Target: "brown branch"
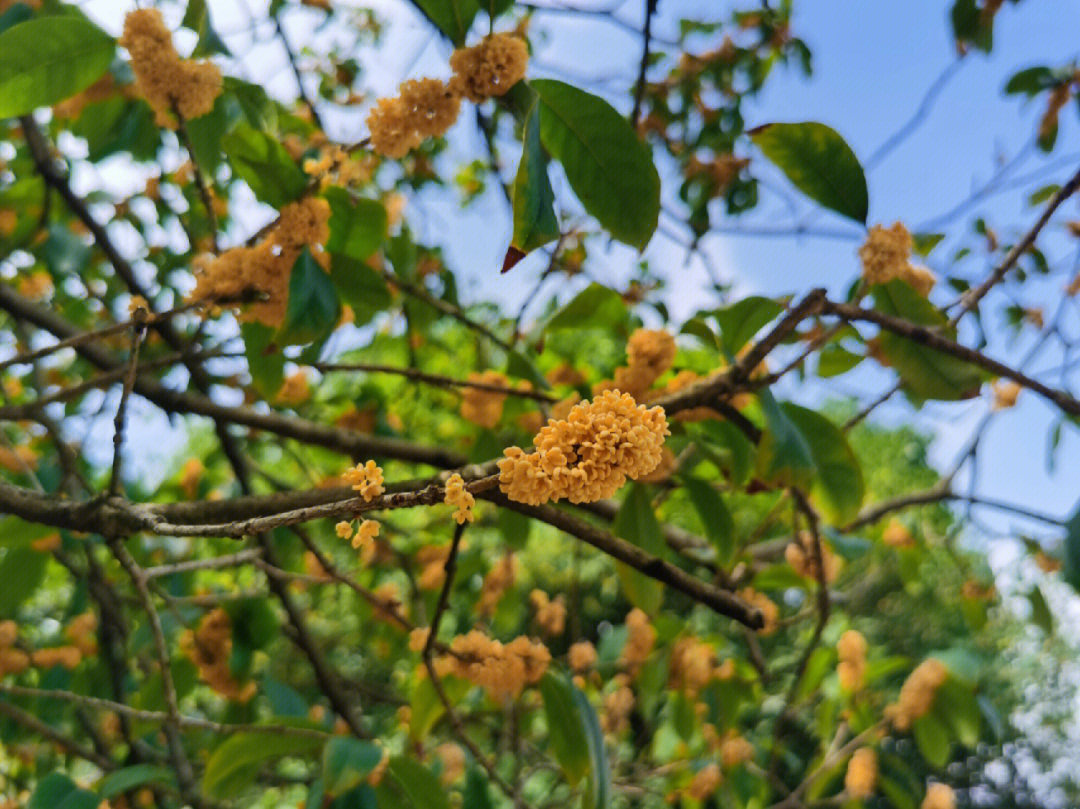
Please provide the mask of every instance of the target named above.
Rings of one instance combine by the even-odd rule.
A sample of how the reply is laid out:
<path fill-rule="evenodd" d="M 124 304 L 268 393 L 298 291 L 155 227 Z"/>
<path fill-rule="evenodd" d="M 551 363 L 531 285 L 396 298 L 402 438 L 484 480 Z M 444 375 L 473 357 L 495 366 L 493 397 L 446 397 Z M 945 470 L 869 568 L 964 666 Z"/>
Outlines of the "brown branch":
<path fill-rule="evenodd" d="M 57 745 L 68 753 L 83 759 L 106 771 L 110 771 L 116 768 L 116 764 L 109 758 L 104 756 L 74 740 L 42 721 L 32 714 L 8 702 L 0 700 L 0 714 Z M 0 693 L 12 693 L 11 686 L 0 684 Z"/>
<path fill-rule="evenodd" d="M 414 368 L 361 363 L 328 363 L 316 362 L 310 366 L 321 373 L 336 372 L 351 372 L 382 373 L 402 376 L 412 380 L 438 387 L 449 388 L 463 388 L 479 390 L 510 396 L 533 399 L 541 402 L 554 403 L 560 398 L 545 392 L 477 381 L 470 381 L 424 372 Z"/>

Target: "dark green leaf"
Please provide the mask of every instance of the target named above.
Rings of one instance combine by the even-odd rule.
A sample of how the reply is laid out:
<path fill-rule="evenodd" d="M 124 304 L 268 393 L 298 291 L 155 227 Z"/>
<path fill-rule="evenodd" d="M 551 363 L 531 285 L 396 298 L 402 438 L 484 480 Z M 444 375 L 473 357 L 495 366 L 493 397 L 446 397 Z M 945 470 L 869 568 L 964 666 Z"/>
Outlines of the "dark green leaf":
<path fill-rule="evenodd" d="M 1076 591 L 1080 593 L 1080 505 L 1065 525 L 1066 532 L 1062 550 L 1062 576 Z"/>
<path fill-rule="evenodd" d="M 444 34 L 457 46 L 463 45 L 474 18 L 480 8 L 478 0 L 410 0 L 414 5 Z"/>
<path fill-rule="evenodd" d="M 858 512 L 864 498 L 864 482 L 860 465 L 842 432 L 828 419 L 816 412 L 790 403 L 786 403 L 781 406 L 786 416 L 804 438 L 809 450 L 815 471 L 810 489 L 811 498 L 830 521 L 840 524 L 849 520 Z"/>
<path fill-rule="evenodd" d="M 332 254 L 340 254 L 359 262 L 366 260 L 381 247 L 387 234 L 387 215 L 385 207 L 375 200 L 361 199 L 354 201 L 346 190 L 333 187 L 326 190 L 325 197 L 331 207 L 330 236 L 325 249 Z"/>
<path fill-rule="evenodd" d="M 884 330 L 880 337 L 881 350 L 903 381 L 905 390 L 918 399 L 960 400 L 976 395 L 982 383 L 982 376 L 976 368 L 953 356 L 944 354 Z M 903 281 L 895 280 L 873 287 L 875 306 L 878 310 L 918 325 L 940 327 L 948 323 L 945 315 Z M 946 336 L 953 336 L 954 332 L 946 329 Z"/>
<path fill-rule="evenodd" d="M 1053 85 L 1055 81 L 1055 73 L 1047 66 L 1036 66 L 1021 70 L 1011 76 L 1004 88 L 1005 94 L 1023 94 L 1029 96 L 1033 96 Z"/>
<path fill-rule="evenodd" d="M 839 134 L 823 124 L 814 122 L 768 124 L 750 132 L 753 140 L 769 160 L 779 167 L 793 184 L 809 197 L 825 207 L 861 223 L 865 223 L 868 210 L 868 192 L 863 170 L 855 154 Z"/>
<path fill-rule="evenodd" d="M 189 0 L 181 25 L 195 32 L 199 37 L 195 48 L 191 55 L 195 57 L 217 54 L 231 55 L 228 49 L 216 32 L 212 25 L 209 10 L 205 0 Z"/>
<path fill-rule="evenodd" d="M 720 494 L 707 482 L 698 478 L 686 477 L 684 482 L 688 495 L 704 526 L 706 536 L 717 552 L 719 562 L 724 565 L 730 560 L 734 551 L 734 524 L 732 516 Z"/>
<path fill-rule="evenodd" d="M 530 84 L 538 95 L 540 138 L 547 151 L 561 163 L 571 186 L 585 208 L 614 238 L 642 250 L 657 227 L 660 204 L 660 182 L 649 147 L 639 139 L 627 120 L 605 101 L 570 85 L 554 80 L 536 80 Z"/>
<path fill-rule="evenodd" d="M 593 327 L 610 328 L 626 320 L 628 311 L 625 303 L 617 292 L 601 284 L 592 283 L 565 305 L 555 312 L 544 327 L 548 330 L 579 329 Z"/>
<path fill-rule="evenodd" d="M 32 595 L 43 580 L 49 556 L 45 553 L 34 550 L 28 547 L 14 547 L 7 550 L 0 561 L 0 582 L 5 583 L 0 589 L 0 616 L 12 617 L 18 607 Z"/>
<path fill-rule="evenodd" d="M 559 237 L 559 228 L 554 209 L 554 195 L 548 175 L 548 160 L 540 141 L 539 115 L 535 108 L 527 117 L 524 127 L 523 150 L 513 188 L 513 227 L 512 246 L 527 253 Z"/>
<path fill-rule="evenodd" d="M 950 751 L 950 734 L 948 728 L 933 712 L 914 721 L 912 729 L 917 748 L 925 760 L 935 768 L 941 769 L 948 763 Z"/>
<path fill-rule="evenodd" d="M 862 361 L 864 357 L 849 351 L 836 343 L 830 343 L 821 350 L 818 356 L 817 374 L 824 378 L 828 378 L 840 375 L 851 370 Z"/>
<path fill-rule="evenodd" d="M 912 238 L 914 252 L 925 258 L 945 237 L 945 234 L 939 233 L 913 233 Z"/>
<path fill-rule="evenodd" d="M 775 300 L 758 296 L 748 296 L 729 306 L 714 311 L 713 314 L 719 324 L 724 351 L 731 357 L 735 356 L 764 326 L 773 320 L 783 311 L 783 307 Z"/>
<path fill-rule="evenodd" d="M 758 394 L 766 424 L 758 450 L 756 474 L 764 481 L 781 485 L 808 488 L 814 483 L 815 466 L 811 448 L 806 437 L 790 419 L 786 410 L 777 403 L 769 390 L 763 389 Z"/>
<path fill-rule="evenodd" d="M 387 788 L 393 789 L 398 799 L 397 805 L 414 809 L 449 809 L 449 802 L 446 790 L 441 785 L 437 777 L 414 758 L 402 755 L 391 758 L 386 775 L 380 787 L 381 794 Z M 384 802 L 380 793 L 379 805 L 382 806 Z"/>
<path fill-rule="evenodd" d="M 554 758 L 559 764 L 569 785 L 575 786 L 587 775 L 591 767 L 588 744 L 586 740 L 582 719 L 578 713 L 573 691 L 577 689 L 570 681 L 560 674 L 548 671 L 540 682 L 540 687 L 548 729 L 548 739 Z"/>
<path fill-rule="evenodd" d="M 149 784 L 158 784 L 168 786 L 175 785 L 176 779 L 173 770 L 164 766 L 149 764 L 137 764 L 114 771 L 105 776 L 96 787 L 101 798 L 112 799 L 132 789 Z"/>
<path fill-rule="evenodd" d="M 309 756 L 320 749 L 324 739 L 306 735 L 255 733 L 237 733 L 227 739 L 214 750 L 207 762 L 202 781 L 203 790 L 211 797 L 224 799 L 236 797 L 252 784 L 260 769 L 268 760 L 288 755 L 302 755 Z"/>
<path fill-rule="evenodd" d="M 276 339 L 282 345 L 304 344 L 314 342 L 327 335 L 338 323 L 341 313 L 341 305 L 334 285 L 330 277 L 315 260 L 306 247 L 295 262 L 290 276 L 287 308 L 284 320 Z"/>
<path fill-rule="evenodd" d="M 633 482 L 628 488 L 627 494 L 615 518 L 613 529 L 617 535 L 656 556 L 662 556 L 665 547 L 661 529 L 652 506 L 647 487 Z M 660 607 L 663 599 L 663 584 L 622 563 L 616 563 L 616 568 L 628 599 L 632 603 L 648 614 L 653 616 Z"/>
<path fill-rule="evenodd" d="M 65 775 L 54 771 L 43 777 L 38 783 L 26 806 L 26 809 L 54 809 L 69 795 L 78 789 L 75 783 Z"/>
<path fill-rule="evenodd" d="M 340 794 L 359 785 L 381 760 L 383 753 L 382 748 L 372 742 L 348 737 L 336 737 L 327 742 L 323 752 L 322 777 L 326 793 L 331 796 Z"/>
<path fill-rule="evenodd" d="M 307 182 L 304 174 L 276 139 L 241 122 L 222 139 L 222 145 L 235 173 L 249 185 L 257 199 L 278 209 L 296 199 L 304 192 Z"/>
<path fill-rule="evenodd" d="M 1032 610 L 1031 619 L 1034 624 L 1039 627 L 1048 635 L 1052 635 L 1054 623 L 1052 614 L 1044 596 L 1040 588 L 1036 584 L 1028 594 L 1028 599 L 1031 605 Z"/>
<path fill-rule="evenodd" d="M 379 312 L 387 308 L 391 302 L 391 297 L 385 280 L 365 263 L 340 254 L 333 254 L 331 258 L 330 277 L 341 298 L 353 310 L 353 324 L 362 325 L 369 321 Z"/>
<path fill-rule="evenodd" d="M 115 44 L 111 37 L 83 17 L 71 15 L 56 15 L 27 20 L 12 26 L 0 34 L 0 119 L 27 114 L 38 107 L 52 105 L 81 91 L 98 79 L 109 67 L 115 52 Z"/>
<path fill-rule="evenodd" d="M 240 325 L 245 347 L 245 354 L 254 387 L 265 397 L 273 397 L 282 387 L 285 358 L 275 341 L 275 329 L 258 322 L 250 322 Z"/>

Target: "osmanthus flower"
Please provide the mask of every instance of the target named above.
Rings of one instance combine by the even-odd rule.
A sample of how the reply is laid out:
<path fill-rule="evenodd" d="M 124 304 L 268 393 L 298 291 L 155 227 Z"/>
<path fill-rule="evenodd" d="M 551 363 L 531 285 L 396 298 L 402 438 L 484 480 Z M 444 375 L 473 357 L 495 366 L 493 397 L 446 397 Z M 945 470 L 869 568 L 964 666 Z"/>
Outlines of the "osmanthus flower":
<path fill-rule="evenodd" d="M 165 25 L 160 11 L 155 8 L 142 8 L 129 13 L 125 19 L 123 33 L 119 43 L 129 51 L 137 89 L 155 111 L 159 125 L 169 125 L 174 111 L 189 120 L 209 113 L 222 89 L 223 79 L 220 69 L 211 62 L 181 59 L 175 48 L 171 33 Z"/>
<path fill-rule="evenodd" d="M 513 552 L 509 552 L 488 571 L 483 580 L 480 597 L 476 605 L 477 612 L 481 615 L 487 617 L 493 616 L 503 596 L 513 585 L 516 578 L 517 566 Z"/>
<path fill-rule="evenodd" d="M 865 241 L 858 251 L 863 267 L 863 278 L 869 284 L 883 284 L 895 279 L 904 280 L 922 296 L 926 297 L 936 283 L 936 277 L 929 269 L 911 264 L 909 259 L 913 245 L 912 236 L 902 222 L 895 222 L 889 229 L 877 224 L 871 228 Z"/>
<path fill-rule="evenodd" d="M 582 673 L 588 670 L 594 666 L 598 658 L 598 654 L 594 645 L 588 641 L 578 641 L 570 646 L 567 655 L 568 662 L 572 670 L 578 673 Z"/>
<path fill-rule="evenodd" d="M 656 631 L 645 612 L 635 607 L 627 615 L 625 623 L 627 632 L 627 636 L 619 660 L 620 664 L 631 674 L 635 674 L 647 660 L 652 653 L 656 640 Z"/>
<path fill-rule="evenodd" d="M 847 630 L 841 636 L 837 644 L 837 650 L 839 661 L 837 668 L 837 674 L 841 687 L 848 691 L 857 691 L 862 685 L 865 677 L 866 663 L 867 643 L 863 635 L 856 630 Z"/>
<path fill-rule="evenodd" d="M 195 259 L 196 286 L 188 300 L 215 303 L 219 301 L 234 301 L 256 292 L 261 298 L 245 305 L 239 317 L 245 321 L 256 321 L 275 328 L 282 324 L 287 308 L 289 282 L 293 266 L 304 248 L 308 248 L 317 262 L 328 265 L 329 257 L 322 248 L 329 236 L 330 207 L 326 200 L 319 198 L 305 198 L 283 206 L 276 224 L 261 242 L 251 247 L 243 246 L 230 249 L 217 256 L 205 255 Z"/>
<path fill-rule="evenodd" d="M 757 633 L 763 636 L 767 636 L 775 633 L 779 626 L 780 610 L 777 604 L 765 594 L 750 587 L 739 589 L 737 594 L 741 599 L 757 609 L 762 613 L 764 623 Z"/>
<path fill-rule="evenodd" d="M 229 667 L 233 644 L 231 620 L 223 609 L 217 608 L 204 615 L 196 630 L 185 630 L 180 639 L 180 649 L 197 666 L 200 679 L 221 695 L 232 701 L 246 703 L 256 693 L 257 687 L 253 680 L 243 685 L 235 679 Z"/>
<path fill-rule="evenodd" d="M 476 46 L 454 50 L 449 63 L 455 74 L 449 85 L 457 92 L 474 103 L 479 103 L 491 97 L 504 95 L 525 76 L 529 56 L 527 43 L 519 37 L 508 33 L 500 33 L 487 36 Z"/>
<path fill-rule="evenodd" d="M 885 715 L 897 730 L 904 731 L 910 729 L 914 721 L 927 714 L 932 708 L 937 691 L 948 679 L 948 670 L 942 662 L 934 658 L 928 658 L 913 671 L 903 683 L 897 702 L 886 707 Z"/>
<path fill-rule="evenodd" d="M 844 781 L 845 790 L 851 798 L 862 799 L 870 797 L 874 792 L 877 783 L 878 771 L 877 755 L 873 749 L 864 747 L 855 751 L 848 763 Z"/>
<path fill-rule="evenodd" d="M 503 406 L 508 394 L 480 388 L 466 387 L 462 390 L 461 414 L 463 418 L 487 429 L 493 428 L 502 417 Z M 509 387 L 510 381 L 502 374 L 492 369 L 479 373 L 470 373 L 467 378 L 467 382 L 474 382 L 486 385 Z"/>
<path fill-rule="evenodd" d="M 499 702 L 518 697 L 526 686 L 537 683 L 547 670 L 552 656 L 546 646 L 525 636 L 520 636 L 505 644 L 476 629 L 458 636 L 449 643 L 450 653 L 435 659 L 435 671 L 440 677 L 452 675 L 468 681 L 483 688 L 493 700 Z"/>
<path fill-rule="evenodd" d="M 344 473 L 345 482 L 368 503 L 385 492 L 383 470 L 371 459 L 362 464 L 358 464 Z"/>
<path fill-rule="evenodd" d="M 465 488 L 465 483 L 460 474 L 455 473 L 446 480 L 444 502 L 456 508 L 453 517 L 459 525 L 473 522 L 475 518 L 473 510 L 475 503 L 475 496 Z"/>
<path fill-rule="evenodd" d="M 955 809 L 956 805 L 956 799 L 954 790 L 945 783 L 935 782 L 928 785 L 926 794 L 921 804 L 920 809 Z"/>
<path fill-rule="evenodd" d="M 566 607 L 561 597 L 551 599 L 545 591 L 539 589 L 535 589 L 530 592 L 529 601 L 534 610 L 534 614 L 537 625 L 546 636 L 553 637 L 561 635 L 565 629 Z"/>
<path fill-rule="evenodd" d="M 460 107 L 460 97 L 456 87 L 436 79 L 427 78 L 407 81 L 400 85 L 398 96 L 380 99 L 372 109 L 367 118 L 371 147 L 377 153 L 392 159 L 399 159 L 418 146 L 427 138 L 443 135 L 457 119 Z"/>
<path fill-rule="evenodd" d="M 613 379 L 599 383 L 594 387 L 594 391 L 617 390 L 628 394 L 640 400 L 657 379 L 670 368 L 678 349 L 673 336 L 664 330 L 637 329 L 630 337 L 627 343 L 627 366 L 616 368 Z"/>
<path fill-rule="evenodd" d="M 526 453 L 517 446 L 504 450 L 505 457 L 498 462 L 500 489 L 512 500 L 533 505 L 566 499 L 576 503 L 591 502 L 611 496 L 629 479 L 636 479 L 653 471 L 662 460 L 662 448 L 669 429 L 663 410 L 657 407 L 650 409 L 636 403 L 631 395 L 606 390 L 595 399 L 575 405 L 564 420 L 553 419 L 535 436 L 533 453 Z"/>
<path fill-rule="evenodd" d="M 811 547 L 812 539 L 806 532 L 802 532 L 796 541 L 789 543 L 785 549 L 785 559 L 797 574 L 806 578 L 818 579 L 818 563 L 817 558 Z M 822 541 L 820 548 L 825 581 L 831 584 L 838 576 L 843 561 Z"/>

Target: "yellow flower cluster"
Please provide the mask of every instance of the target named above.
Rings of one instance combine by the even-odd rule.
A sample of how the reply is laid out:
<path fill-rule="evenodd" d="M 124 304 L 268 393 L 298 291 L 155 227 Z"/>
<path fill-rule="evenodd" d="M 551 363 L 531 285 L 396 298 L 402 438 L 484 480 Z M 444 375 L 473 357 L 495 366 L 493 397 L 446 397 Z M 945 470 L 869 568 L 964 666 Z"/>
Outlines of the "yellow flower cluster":
<path fill-rule="evenodd" d="M 732 728 L 726 733 L 724 738 L 721 742 L 719 752 L 724 768 L 729 769 L 753 759 L 755 754 L 755 749 L 749 741 Z"/>
<path fill-rule="evenodd" d="M 230 249 L 218 256 L 203 256 L 196 259 L 196 286 L 189 299 L 210 302 L 238 299 L 253 291 L 263 294 L 264 299 L 249 304 L 240 319 L 257 321 L 272 327 L 281 326 L 286 311 L 289 281 L 293 265 L 304 247 L 310 248 L 316 260 L 323 264 L 329 259 L 321 247 L 329 237 L 330 204 L 320 198 L 306 198 L 286 205 L 281 211 L 276 225 L 259 244 L 251 247 L 242 246 Z"/>
<path fill-rule="evenodd" d="M 995 382 L 992 386 L 994 398 L 993 403 L 993 409 L 998 410 L 1009 409 L 1015 405 L 1022 388 L 1018 383 L 1010 380 Z"/>
<path fill-rule="evenodd" d="M 449 84 L 454 91 L 475 103 L 479 103 L 490 97 L 501 96 L 525 76 L 528 60 L 528 47 L 524 40 L 511 34 L 500 33 L 488 36 L 476 46 L 454 50 L 449 61 L 455 75 Z"/>
<path fill-rule="evenodd" d="M 954 790 L 949 785 L 942 783 L 936 782 L 929 785 L 920 809 L 955 809 L 956 805 L 956 799 Z"/>
<path fill-rule="evenodd" d="M 878 772 L 877 756 L 873 749 L 864 747 L 856 750 L 849 761 L 844 780 L 845 789 L 851 798 L 862 799 L 870 797 L 874 792 L 877 780 Z"/>
<path fill-rule="evenodd" d="M 915 720 L 927 714 L 932 708 L 937 690 L 948 679 L 948 669 L 938 659 L 930 658 L 921 663 L 908 677 L 902 686 L 897 703 L 886 707 L 885 715 L 897 730 L 907 731 Z"/>
<path fill-rule="evenodd" d="M 442 770 L 439 777 L 442 784 L 448 786 L 456 782 L 464 776 L 466 768 L 467 759 L 464 751 L 459 745 L 448 742 L 437 746 L 434 751 L 442 766 Z"/>
<path fill-rule="evenodd" d="M 877 224 L 871 228 L 866 240 L 858 251 L 863 267 L 863 278 L 869 284 L 883 284 L 895 279 L 903 280 L 915 289 L 919 295 L 926 297 L 936 282 L 936 277 L 928 268 L 911 265 L 909 260 L 913 244 L 911 235 L 902 222 L 896 222 L 890 229 Z"/>
<path fill-rule="evenodd" d="M 594 645 L 588 641 L 580 641 L 571 645 L 568 651 L 568 661 L 570 666 L 573 671 L 580 673 L 584 672 L 591 668 L 596 663 L 598 656 Z"/>
<path fill-rule="evenodd" d="M 778 605 L 766 595 L 749 587 L 738 590 L 737 594 L 741 599 L 761 612 L 763 617 L 763 625 L 758 631 L 759 635 L 766 636 L 775 633 L 779 626 L 780 611 Z"/>
<path fill-rule="evenodd" d="M 890 547 L 899 548 L 911 547 L 914 543 L 914 538 L 906 526 L 898 518 L 892 518 L 885 528 L 882 537 L 884 543 Z"/>
<path fill-rule="evenodd" d="M 536 622 L 544 634 L 550 637 L 561 635 L 564 631 L 567 611 L 561 597 L 551 600 L 547 593 L 539 589 L 535 589 L 530 593 L 529 600 L 535 612 Z"/>
<path fill-rule="evenodd" d="M 125 18 L 123 35 L 119 42 L 130 52 L 137 89 L 155 111 L 159 125 L 168 125 L 174 110 L 188 120 L 207 114 L 213 109 L 215 99 L 221 93 L 223 80 L 220 68 L 208 61 L 182 60 L 174 46 L 171 33 L 165 25 L 160 11 L 155 8 L 143 8 L 130 12 Z"/>
<path fill-rule="evenodd" d="M 453 517 L 459 525 L 473 522 L 475 518 L 473 510 L 475 503 L 475 498 L 465 487 L 465 483 L 460 474 L 455 473 L 446 480 L 444 503 L 456 507 Z"/>
<path fill-rule="evenodd" d="M 436 79 L 426 78 L 407 81 L 400 85 L 398 96 L 379 100 L 368 116 L 367 122 L 372 150 L 391 159 L 399 159 L 421 143 L 425 138 L 443 135 L 457 119 L 460 107 L 460 96 L 451 85 Z"/>
<path fill-rule="evenodd" d="M 694 637 L 681 637 L 673 645 L 669 666 L 669 687 L 690 692 L 696 693 L 706 686 L 715 674 L 715 657 L 713 648 L 708 644 Z"/>
<path fill-rule="evenodd" d="M 722 775 L 718 765 L 714 763 L 710 763 L 697 772 L 685 790 L 687 797 L 697 801 L 704 801 L 710 798 L 719 788 L 722 782 Z"/>
<path fill-rule="evenodd" d="M 565 420 L 550 420 L 534 439 L 534 452 L 527 454 L 516 446 L 505 449 L 505 457 L 498 462 L 501 489 L 511 500 L 536 505 L 565 498 L 575 503 L 592 502 L 613 495 L 626 481 L 651 473 L 660 464 L 664 439 L 670 433 L 663 409 L 638 406 L 631 395 L 606 391 L 593 400 L 575 405 Z"/>
<path fill-rule="evenodd" d="M 372 460 L 368 460 L 364 465 L 358 464 L 344 473 L 345 482 L 364 499 L 368 503 L 385 492 L 383 470 Z"/>
<path fill-rule="evenodd" d="M 98 649 L 95 632 L 98 626 L 98 622 L 96 614 L 92 612 L 87 612 L 74 617 L 64 629 L 64 635 L 73 646 L 78 649 L 83 657 L 91 657 L 97 653 Z"/>
<path fill-rule="evenodd" d="M 626 349 L 628 366 L 616 368 L 613 380 L 602 382 L 595 387 L 594 391 L 615 390 L 630 394 L 637 399 L 641 399 L 645 393 L 662 374 L 670 368 L 676 354 L 677 348 L 674 338 L 664 330 L 637 329 L 629 338 Z"/>
<path fill-rule="evenodd" d="M 797 574 L 806 578 L 818 579 L 818 568 L 817 559 L 812 550 L 808 550 L 803 545 L 808 545 L 813 541 L 808 537 L 802 537 L 797 541 L 789 543 L 785 549 L 785 559 Z M 827 583 L 831 583 L 837 578 L 842 563 L 840 558 L 832 552 L 828 546 L 821 542 L 821 554 L 824 571 L 824 578 Z"/>
<path fill-rule="evenodd" d="M 347 187 L 360 185 L 371 179 L 374 169 L 374 159 L 370 156 L 365 160 L 354 160 L 340 145 L 328 144 L 321 144 L 317 157 L 309 158 L 304 161 L 303 166 L 305 173 L 319 178 L 321 188 L 333 185 Z M 302 143 L 291 142 L 300 147 L 300 154 L 305 150 Z"/>
<path fill-rule="evenodd" d="M 16 641 L 18 632 L 16 623 L 11 620 L 0 621 L 0 679 L 10 674 L 20 674 L 30 666 L 30 658 L 28 654 L 14 645 Z"/>
<path fill-rule="evenodd" d="M 493 428 L 501 418 L 507 394 L 479 388 L 467 387 L 463 389 L 460 414 L 463 418 L 487 429 Z M 481 373 L 469 373 L 467 381 L 496 386 L 509 386 L 509 380 L 498 371 L 488 370 Z"/>
<path fill-rule="evenodd" d="M 634 608 L 627 614 L 626 621 L 627 637 L 620 658 L 620 662 L 629 672 L 634 673 L 647 661 L 653 650 L 656 639 L 656 631 L 645 612 L 638 608 Z"/>
<path fill-rule="evenodd" d="M 526 686 L 538 682 L 546 671 L 551 659 L 550 653 L 544 645 L 521 635 L 505 645 L 477 630 L 473 630 L 466 634 L 455 637 L 449 646 L 450 653 L 435 660 L 436 673 L 440 676 L 455 675 L 483 688 L 493 700 L 501 702 L 519 696 Z"/>
<path fill-rule="evenodd" d="M 445 544 L 440 546 L 427 546 L 420 549 L 416 554 L 416 560 L 421 566 L 421 571 L 417 578 L 417 586 L 423 590 L 435 590 L 442 586 L 445 576 L 445 564 L 449 554 L 450 546 Z"/>
<path fill-rule="evenodd" d="M 480 598 L 477 603 L 476 608 L 479 614 L 486 617 L 491 617 L 494 613 L 504 594 L 512 587 L 516 577 L 516 562 L 512 552 L 508 552 L 503 558 L 492 567 L 484 578 Z"/>
<path fill-rule="evenodd" d="M 837 646 L 839 661 L 837 668 L 837 674 L 841 687 L 848 691 L 857 691 L 862 685 L 865 678 L 867 643 L 863 635 L 856 630 L 847 630 L 840 636 Z"/>
<path fill-rule="evenodd" d="M 307 374 L 302 370 L 298 370 L 284 378 L 282 385 L 275 395 L 275 401 L 279 404 L 293 407 L 301 405 L 311 397 L 311 388 Z"/>
<path fill-rule="evenodd" d="M 628 720 L 635 704 L 635 697 L 628 677 L 623 674 L 618 674 L 612 680 L 615 688 L 604 696 L 600 719 L 602 728 L 605 733 L 616 734 L 628 728 Z"/>
<path fill-rule="evenodd" d="M 354 534 L 352 522 L 346 521 L 338 522 L 335 526 L 335 531 L 338 537 L 351 540 L 351 544 L 354 549 L 361 550 L 361 560 L 365 565 L 371 560 L 375 551 L 374 539 L 379 535 L 380 525 L 376 520 L 366 519 L 361 521 Z"/>
<path fill-rule="evenodd" d="M 180 642 L 181 651 L 198 667 L 200 679 L 220 694 L 230 700 L 245 703 L 255 694 L 256 686 L 254 680 L 242 685 L 232 676 L 229 663 L 232 651 L 231 619 L 223 609 L 217 608 L 206 614 L 195 631 L 187 630 L 181 635 Z"/>
<path fill-rule="evenodd" d="M 33 650 L 30 655 L 31 664 L 36 668 L 47 669 L 57 666 L 61 666 L 66 669 L 71 670 L 77 667 L 83 658 L 82 653 L 79 648 L 72 645 L 51 647 Z"/>

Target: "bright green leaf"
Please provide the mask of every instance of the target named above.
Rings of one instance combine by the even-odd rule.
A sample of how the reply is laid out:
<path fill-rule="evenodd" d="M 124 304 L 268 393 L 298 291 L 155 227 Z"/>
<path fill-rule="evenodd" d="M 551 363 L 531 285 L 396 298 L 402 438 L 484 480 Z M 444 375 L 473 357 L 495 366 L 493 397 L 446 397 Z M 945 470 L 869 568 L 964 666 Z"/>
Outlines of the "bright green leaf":
<path fill-rule="evenodd" d="M 331 207 L 330 236 L 325 249 L 332 254 L 341 254 L 359 262 L 366 260 L 382 246 L 387 234 L 387 215 L 385 207 L 377 201 L 366 199 L 353 200 L 347 191 L 341 188 L 332 187 L 327 190 L 324 195 Z"/>
<path fill-rule="evenodd" d="M 115 42 L 107 34 L 83 17 L 71 15 L 54 15 L 23 21 L 0 33 L 0 119 L 24 115 L 41 106 L 50 106 L 83 90 L 95 81 L 108 69 L 115 52 Z"/>
<path fill-rule="evenodd" d="M 714 311 L 713 315 L 719 324 L 723 349 L 732 358 L 767 324 L 773 320 L 783 311 L 783 307 L 775 300 L 759 296 L 748 296 L 729 306 Z"/>
<path fill-rule="evenodd" d="M 325 792 L 330 795 L 338 795 L 360 784 L 382 759 L 383 749 L 373 742 L 347 737 L 336 737 L 328 741 L 323 751 L 322 776 Z"/>
<path fill-rule="evenodd" d="M 300 755 L 309 756 L 320 749 L 324 740 L 318 737 L 306 735 L 257 733 L 237 733 L 227 739 L 214 750 L 207 762 L 202 781 L 203 790 L 211 797 L 222 799 L 236 797 L 252 784 L 260 769 L 268 760 L 289 755 Z"/>
<path fill-rule="evenodd" d="M 660 205 L 660 182 L 649 147 L 639 139 L 627 120 L 604 100 L 565 83 L 553 80 L 536 80 L 530 83 L 538 95 L 537 110 L 539 114 L 540 138 L 547 151 L 561 163 L 571 186 L 587 211 L 616 239 L 643 250 L 656 228 Z"/>
<path fill-rule="evenodd" d="M 334 285 L 330 277 L 315 260 L 306 247 L 295 262 L 290 276 L 288 300 L 285 317 L 276 339 L 281 345 L 289 345 L 311 343 L 329 334 L 340 320 L 341 305 Z"/>
<path fill-rule="evenodd" d="M 601 284 L 592 283 L 565 305 L 556 311 L 544 327 L 548 330 L 577 329 L 594 327 L 611 328 L 625 321 L 628 315 L 628 310 L 625 303 L 617 292 Z"/>
<path fill-rule="evenodd" d="M 513 211 L 513 227 L 512 246 L 527 253 L 559 237 L 559 227 L 554 208 L 554 195 L 548 175 L 548 160 L 540 141 L 539 113 L 534 109 L 527 117 L 524 127 L 523 149 L 512 191 Z"/>
<path fill-rule="evenodd" d="M 647 487 L 633 482 L 628 488 L 627 494 L 615 518 L 613 529 L 617 535 L 658 557 L 662 555 L 665 547 L 661 529 L 652 506 Z M 660 608 L 663 598 L 663 584 L 622 563 L 616 562 L 616 568 L 627 597 L 635 606 L 652 616 Z"/>
<path fill-rule="evenodd" d="M 480 8 L 478 0 L 410 0 L 424 15 L 430 21 L 457 46 L 463 45 L 474 18 Z"/>
<path fill-rule="evenodd" d="M 269 135 L 241 122 L 222 139 L 222 145 L 236 174 L 248 184 L 257 198 L 272 207 L 279 208 L 301 196 L 308 184 L 304 174 L 277 140 Z"/>
<path fill-rule="evenodd" d="M 707 482 L 698 478 L 686 477 L 684 482 L 688 495 L 704 526 L 706 536 L 716 550 L 720 564 L 726 564 L 731 558 L 734 551 L 734 524 L 732 516 L 720 494 Z"/>
<path fill-rule="evenodd" d="M 752 139 L 770 161 L 777 165 L 798 189 L 823 206 L 861 223 L 865 223 L 868 210 L 868 192 L 863 170 L 855 154 L 841 136 L 828 126 L 814 122 L 766 124 L 750 132 Z"/>
<path fill-rule="evenodd" d="M 781 406 L 786 416 L 804 438 L 809 449 L 815 472 L 810 490 L 811 497 L 829 520 L 836 523 L 846 522 L 855 516 L 863 501 L 865 489 L 861 468 L 858 460 L 841 431 L 825 417 L 814 411 L 786 402 Z"/>
<path fill-rule="evenodd" d="M 112 799 L 132 789 L 150 784 L 158 784 L 168 786 L 175 785 L 176 781 L 174 770 L 164 766 L 151 764 L 138 764 L 116 770 L 106 775 L 96 787 L 101 799 Z"/>
<path fill-rule="evenodd" d="M 7 550 L 0 561 L 0 582 L 5 583 L 0 589 L 0 616 L 9 617 L 13 616 L 18 607 L 32 595 L 43 580 L 49 556 L 45 553 L 34 550 L 28 547 L 14 547 Z"/>

